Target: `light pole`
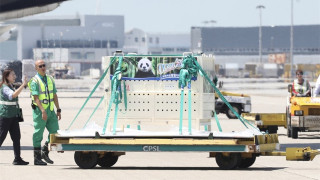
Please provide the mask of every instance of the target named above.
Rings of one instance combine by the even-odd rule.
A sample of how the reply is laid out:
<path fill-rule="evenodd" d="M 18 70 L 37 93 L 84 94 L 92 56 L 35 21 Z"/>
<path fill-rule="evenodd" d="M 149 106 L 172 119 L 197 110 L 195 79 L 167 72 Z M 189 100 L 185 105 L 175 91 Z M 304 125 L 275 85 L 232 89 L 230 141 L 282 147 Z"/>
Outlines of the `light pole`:
<path fill-rule="evenodd" d="M 63 32 L 60 32 L 60 37 L 59 38 L 60 44 L 59 42 L 60 46 L 60 63 L 59 61 L 60 65 L 61 66 L 62 50 L 61 48 L 62 48 L 61 42 L 63 34 Z"/>
<path fill-rule="evenodd" d="M 265 9 L 265 6 L 261 5 L 259 5 L 255 8 L 259 9 L 260 19 L 259 34 L 259 61 L 261 65 L 262 62 L 262 9 Z"/>
<path fill-rule="evenodd" d="M 290 74 L 292 79 L 294 77 L 293 62 L 293 0 L 291 0 L 291 20 L 290 35 L 290 69 L 291 73 Z"/>

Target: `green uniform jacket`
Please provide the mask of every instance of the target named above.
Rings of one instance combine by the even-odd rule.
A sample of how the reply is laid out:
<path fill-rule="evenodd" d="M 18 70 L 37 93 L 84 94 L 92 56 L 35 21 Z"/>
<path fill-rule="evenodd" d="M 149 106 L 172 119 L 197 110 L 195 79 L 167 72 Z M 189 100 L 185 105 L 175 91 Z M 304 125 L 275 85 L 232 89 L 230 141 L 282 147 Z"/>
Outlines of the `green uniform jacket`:
<path fill-rule="evenodd" d="M 3 104 L 0 102 L 0 116 L 4 118 L 8 118 L 17 117 L 19 112 L 19 110 L 18 97 L 14 98 L 11 99 L 13 100 L 9 100 L 5 95 L 4 97 L 3 91 L 3 87 L 6 86 L 13 90 L 14 91 L 11 87 L 4 84 L 3 84 L 1 88 L 0 89 L 0 101 L 5 102 L 16 102 L 16 105 L 7 105 Z"/>

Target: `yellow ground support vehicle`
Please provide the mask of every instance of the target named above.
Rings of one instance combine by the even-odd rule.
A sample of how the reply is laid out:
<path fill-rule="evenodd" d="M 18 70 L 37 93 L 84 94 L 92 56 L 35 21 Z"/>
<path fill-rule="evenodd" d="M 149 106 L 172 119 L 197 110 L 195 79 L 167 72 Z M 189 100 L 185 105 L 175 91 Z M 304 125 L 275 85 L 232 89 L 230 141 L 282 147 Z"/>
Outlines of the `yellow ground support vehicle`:
<path fill-rule="evenodd" d="M 318 97 L 297 97 L 293 96 L 292 91 L 292 86 L 290 85 L 288 86 L 288 90 L 290 93 L 288 99 L 286 111 L 287 127 L 287 133 L 288 137 L 297 138 L 298 138 L 298 132 L 316 132 L 320 131 L 320 98 Z"/>
<path fill-rule="evenodd" d="M 269 134 L 277 133 L 278 127 L 282 127 L 280 126 L 287 128 L 286 114 L 284 113 L 243 113 L 242 116 L 249 121 L 253 122 L 260 130 L 261 131 L 268 131 Z"/>
<path fill-rule="evenodd" d="M 250 113 L 251 109 L 251 98 L 249 95 L 234 93 L 223 91 L 221 91 L 224 97 L 231 105 L 238 114 L 246 113 Z M 215 100 L 216 98 L 215 105 L 215 111 L 218 113 L 224 113 L 230 119 L 235 119 L 237 118 L 233 113 L 227 106 L 219 97 L 216 93 L 215 95 Z"/>
<path fill-rule="evenodd" d="M 295 139 L 298 138 L 298 132 L 316 132 L 320 131 L 320 97 L 295 97 L 292 93 L 292 86 L 289 84 L 288 89 L 289 95 L 287 100 L 286 113 L 246 113 L 241 115 L 245 118 L 250 121 L 254 121 L 254 122 L 261 131 L 267 131 L 267 129 L 269 133 L 276 133 L 279 126 L 283 126 L 283 127 L 287 128 L 287 136 Z"/>

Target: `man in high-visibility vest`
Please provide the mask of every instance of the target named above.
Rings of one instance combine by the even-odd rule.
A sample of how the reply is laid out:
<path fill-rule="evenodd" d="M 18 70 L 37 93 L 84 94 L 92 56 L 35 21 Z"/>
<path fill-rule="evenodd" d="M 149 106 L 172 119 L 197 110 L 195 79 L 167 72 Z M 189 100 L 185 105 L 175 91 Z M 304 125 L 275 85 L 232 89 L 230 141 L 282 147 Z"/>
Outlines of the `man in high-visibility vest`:
<path fill-rule="evenodd" d="M 56 133 L 59 129 L 58 119 L 61 120 L 61 111 L 58 100 L 57 92 L 53 78 L 49 75 L 46 75 L 46 63 L 42 60 L 37 60 L 35 63 L 35 67 L 37 74 L 29 81 L 28 85 L 31 93 L 33 114 L 33 118 L 34 126 L 35 130 L 33 136 L 34 158 L 34 165 L 47 165 L 47 163 L 53 164 L 53 161 L 48 157 L 49 152 L 48 147 L 49 140 L 49 136 L 41 151 L 41 142 L 43 138 L 43 134 L 45 127 L 49 131 L 49 135 Z M 54 105 L 57 109 L 57 115 L 54 111 Z M 46 162 L 42 162 L 43 158 Z"/>

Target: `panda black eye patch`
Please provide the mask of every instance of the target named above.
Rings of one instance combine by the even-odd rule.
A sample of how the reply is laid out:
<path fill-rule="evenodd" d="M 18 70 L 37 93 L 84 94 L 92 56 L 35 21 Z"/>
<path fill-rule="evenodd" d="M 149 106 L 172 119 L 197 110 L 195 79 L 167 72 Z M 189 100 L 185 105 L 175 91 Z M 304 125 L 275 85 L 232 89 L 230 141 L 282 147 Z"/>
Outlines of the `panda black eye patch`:
<path fill-rule="evenodd" d="M 143 64 L 140 64 L 140 68 L 142 68 Z"/>
<path fill-rule="evenodd" d="M 146 66 L 149 67 L 149 64 L 147 63 L 146 62 Z"/>

